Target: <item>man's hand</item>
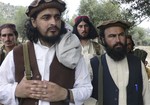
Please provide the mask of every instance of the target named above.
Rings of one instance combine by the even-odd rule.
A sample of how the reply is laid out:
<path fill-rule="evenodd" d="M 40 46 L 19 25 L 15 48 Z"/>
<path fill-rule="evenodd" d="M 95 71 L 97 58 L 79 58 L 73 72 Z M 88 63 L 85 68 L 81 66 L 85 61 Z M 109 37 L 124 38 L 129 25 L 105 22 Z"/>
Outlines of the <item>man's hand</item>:
<path fill-rule="evenodd" d="M 47 101 L 53 102 L 60 101 L 66 99 L 67 95 L 67 90 L 64 88 L 52 82 L 47 81 L 43 81 L 44 87 L 42 90 L 38 90 L 37 88 L 34 88 L 34 91 L 37 91 L 42 94 L 38 94 L 36 93 L 31 95 L 34 97 L 34 98 Z"/>
<path fill-rule="evenodd" d="M 41 90 L 45 87 L 45 86 L 42 81 L 36 80 L 27 80 L 25 76 L 17 86 L 15 92 L 16 97 L 23 98 L 34 98 L 33 95 L 34 94 L 42 94 Z M 38 91 L 39 89 L 41 91 Z M 37 91 L 35 91 L 36 89 Z"/>
<path fill-rule="evenodd" d="M 24 77 L 18 85 L 17 85 L 15 93 L 16 97 L 23 98 L 30 98 L 42 100 L 53 102 L 64 100 L 67 96 L 67 90 L 64 88 L 54 83 L 47 81 L 32 80 L 28 80 Z"/>

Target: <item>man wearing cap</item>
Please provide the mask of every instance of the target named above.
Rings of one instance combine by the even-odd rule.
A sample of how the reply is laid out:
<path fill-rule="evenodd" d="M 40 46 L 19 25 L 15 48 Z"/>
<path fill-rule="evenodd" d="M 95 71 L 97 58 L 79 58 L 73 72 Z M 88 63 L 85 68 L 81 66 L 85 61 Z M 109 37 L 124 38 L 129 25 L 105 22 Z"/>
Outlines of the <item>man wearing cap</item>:
<path fill-rule="evenodd" d="M 18 32 L 17 32 L 15 24 L 9 23 L 7 23 L 0 26 L 0 39 L 2 43 L 2 45 L 0 49 L 0 66 L 1 64 L 8 53 L 9 52 L 17 45 L 18 45 L 18 41 L 17 40 L 18 36 Z"/>
<path fill-rule="evenodd" d="M 87 66 L 88 64 L 88 69 L 90 73 L 91 79 L 92 81 L 93 77 L 93 73 L 90 63 L 90 59 L 95 56 L 97 55 L 101 55 L 103 53 L 103 49 L 101 45 L 98 43 L 92 40 L 98 37 L 98 34 L 95 28 L 90 20 L 88 16 L 84 16 L 84 15 L 82 16 L 77 16 L 75 19 L 75 23 L 73 27 L 73 33 L 76 34 L 80 41 L 82 49 L 82 53 L 85 59 Z"/>
<path fill-rule="evenodd" d="M 106 21 L 99 25 L 98 24 L 98 28 L 100 31 L 100 36 L 106 51 L 106 54 L 104 54 L 100 57 L 99 58 L 101 63 L 102 64 L 98 64 L 96 69 L 99 69 L 98 65 L 102 65 L 99 70 L 101 71 L 99 73 L 103 72 L 102 75 L 100 74 L 102 78 L 99 78 L 99 87 L 99 91 L 98 95 L 99 95 L 98 99 L 99 105 L 150 105 L 150 92 L 148 84 L 148 80 L 144 65 L 141 60 L 137 57 L 136 57 L 131 54 L 127 54 L 126 48 L 126 35 L 129 28 L 128 24 L 122 21 L 121 21 L 109 20 L 111 21 Z M 94 58 L 91 61 L 92 65 L 97 62 L 99 61 L 98 59 Z M 103 83 L 102 85 L 100 82 L 101 80 Z M 93 88 L 95 88 L 94 85 Z M 103 89 L 103 91 L 100 90 Z M 104 101 L 99 101 L 102 100 Z"/>
<path fill-rule="evenodd" d="M 66 10 L 66 5 L 63 1 L 59 0 L 34 0 L 28 8 L 26 13 L 29 18 L 25 25 L 27 37 L 30 41 L 26 43 L 17 47 L 7 55 L 0 69 L 0 103 L 7 105 L 82 105 L 84 101 L 90 97 L 92 91 L 92 87 L 88 70 L 85 63 L 82 55 L 81 54 L 81 49 L 80 42 L 76 36 L 72 32 L 65 28 L 65 22 L 61 21 L 61 16 L 62 12 Z"/>

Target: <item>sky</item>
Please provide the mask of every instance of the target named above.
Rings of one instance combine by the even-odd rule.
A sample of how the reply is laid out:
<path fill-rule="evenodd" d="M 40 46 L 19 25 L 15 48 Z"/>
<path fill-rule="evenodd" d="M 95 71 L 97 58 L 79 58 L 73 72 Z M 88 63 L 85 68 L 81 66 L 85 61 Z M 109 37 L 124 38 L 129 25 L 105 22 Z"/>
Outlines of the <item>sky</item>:
<path fill-rule="evenodd" d="M 80 0 L 63 0 L 66 2 L 67 6 L 67 10 L 69 10 L 68 13 L 68 14 L 70 18 L 75 14 L 77 14 L 77 10 L 79 6 L 80 2 Z M 0 2 L 6 3 L 10 3 L 11 5 L 20 6 L 20 5 L 23 6 L 27 6 L 34 0 L 0 0 Z M 138 25 L 141 27 L 145 28 L 149 28 L 150 30 L 150 20 L 148 21 L 149 20 L 145 21 Z"/>

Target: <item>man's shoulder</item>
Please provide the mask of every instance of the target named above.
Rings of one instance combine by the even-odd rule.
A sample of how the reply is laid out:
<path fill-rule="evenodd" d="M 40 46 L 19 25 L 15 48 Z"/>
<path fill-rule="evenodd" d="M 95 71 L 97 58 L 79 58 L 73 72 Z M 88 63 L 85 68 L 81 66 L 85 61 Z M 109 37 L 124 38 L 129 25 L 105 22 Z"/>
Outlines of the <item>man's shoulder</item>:
<path fill-rule="evenodd" d="M 130 59 L 134 59 L 139 60 L 141 59 L 133 54 L 127 54 L 127 58 Z"/>
<path fill-rule="evenodd" d="M 101 55 L 102 53 L 103 48 L 101 44 L 94 41 L 91 41 L 91 43 L 92 43 L 97 55 Z"/>
<path fill-rule="evenodd" d="M 98 42 L 91 40 L 92 44 L 98 45 L 99 47 L 100 44 Z"/>
<path fill-rule="evenodd" d="M 91 41 L 91 42 L 95 48 L 97 48 L 102 49 L 102 45 L 100 43 L 93 41 Z"/>
<path fill-rule="evenodd" d="M 128 62 L 129 64 L 133 64 L 135 66 L 140 66 L 141 64 L 141 59 L 138 57 L 132 54 L 128 54 L 127 56 Z"/>
<path fill-rule="evenodd" d="M 13 50 L 19 49 L 23 47 L 24 44 L 27 44 L 29 46 L 33 46 L 33 43 L 29 41 L 22 43 L 18 43 L 14 48 Z"/>

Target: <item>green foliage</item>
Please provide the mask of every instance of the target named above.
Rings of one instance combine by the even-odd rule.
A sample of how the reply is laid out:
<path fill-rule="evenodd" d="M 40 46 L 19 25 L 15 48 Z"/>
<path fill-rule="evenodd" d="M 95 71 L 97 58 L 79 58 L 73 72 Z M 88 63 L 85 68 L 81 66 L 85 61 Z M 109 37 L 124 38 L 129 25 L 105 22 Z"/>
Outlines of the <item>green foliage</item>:
<path fill-rule="evenodd" d="M 149 18 L 150 16 L 150 0 L 111 0 L 117 2 L 121 4 L 125 4 L 126 6 L 126 11 L 127 11 L 131 14 L 132 14 L 135 19 L 139 21 L 136 21 L 140 23 L 146 18 Z"/>
<path fill-rule="evenodd" d="M 94 0 L 81 0 L 79 8 L 79 12 L 78 15 L 85 15 L 89 16 L 91 20 L 94 24 L 95 26 L 100 22 L 104 21 L 105 20 L 114 19 L 119 20 L 123 20 L 131 22 L 131 26 L 132 24 L 133 26 L 130 31 L 130 34 L 134 37 L 132 38 L 136 41 L 134 42 L 137 43 L 141 45 L 141 44 L 144 45 L 142 44 L 146 45 L 150 43 L 146 42 L 149 41 L 150 37 L 148 35 L 146 38 L 146 34 L 145 30 L 139 27 L 135 27 L 137 26 L 135 25 L 138 20 L 136 21 L 137 17 L 136 19 L 135 16 L 131 13 L 133 12 L 130 12 L 126 9 L 123 8 L 122 5 L 121 5 L 117 2 L 114 1 L 116 0 L 98 0 L 100 1 Z"/>
<path fill-rule="evenodd" d="M 3 10 L 1 11 L 0 12 L 1 16 L 0 14 L 0 24 L 9 23 L 14 23 L 16 25 L 18 33 L 19 33 L 19 37 L 23 37 L 24 23 L 27 17 L 26 17 L 25 13 L 26 7 L 18 6 L 14 6 L 9 4 L 5 4 L 0 2 L 0 10 Z"/>
<path fill-rule="evenodd" d="M 96 25 L 100 22 L 106 20 L 112 19 L 127 20 L 127 13 L 125 13 L 125 11 L 120 10 L 120 5 L 117 4 L 119 3 L 112 2 L 108 0 L 99 0 L 101 1 L 93 0 L 83 0 L 80 2 L 79 13 L 77 14 L 81 15 L 85 15 L 89 16 L 92 22 Z M 130 16 L 129 14 L 128 17 Z"/>
<path fill-rule="evenodd" d="M 78 15 L 88 15 L 91 19 L 93 22 L 94 24 L 96 20 L 95 21 L 96 14 L 95 13 L 97 9 L 98 5 L 97 4 L 97 0 L 81 0 L 79 10 Z"/>
<path fill-rule="evenodd" d="M 79 11 L 78 15 L 88 15 L 91 19 L 94 24 L 97 25 L 100 20 L 100 22 L 102 21 L 110 19 L 118 19 L 125 20 L 131 23 L 131 25 L 135 26 L 139 24 L 149 16 L 150 12 L 150 0 L 81 0 L 80 4 Z"/>
<path fill-rule="evenodd" d="M 120 3 L 130 4 L 131 6 L 130 10 L 131 8 L 133 12 L 133 10 L 137 11 L 137 16 L 143 15 L 144 16 L 150 16 L 150 0 L 118 0 L 122 2 Z"/>
<path fill-rule="evenodd" d="M 133 37 L 134 38 L 137 40 L 142 39 L 144 38 L 145 32 L 143 28 L 138 27 L 134 27 L 130 32 L 130 33 Z"/>
<path fill-rule="evenodd" d="M 0 14 L 0 24 L 9 23 L 14 23 L 14 17 L 13 17 L 15 14 L 15 10 L 16 12 L 17 7 L 13 6 L 9 4 L 5 4 L 0 2 L 0 11 L 1 9 Z"/>
<path fill-rule="evenodd" d="M 4 23 L 4 19 L 2 15 L 0 15 L 0 25 Z"/>
<path fill-rule="evenodd" d="M 74 24 L 74 20 L 77 16 L 78 15 L 73 15 L 71 19 L 70 18 L 69 23 L 72 27 Z"/>
<path fill-rule="evenodd" d="M 143 45 L 147 45 L 150 46 L 150 36 L 145 35 L 144 41 L 143 39 L 142 41 Z"/>
<path fill-rule="evenodd" d="M 118 2 L 121 0 L 81 0 L 80 3 L 80 5 L 78 9 L 78 15 L 85 15 L 89 16 L 91 20 L 94 24 L 96 26 L 99 22 L 110 19 L 121 19 L 132 22 L 134 24 L 136 24 L 134 23 L 140 20 L 134 21 L 136 20 L 135 16 L 130 9 L 126 9 L 122 8 L 120 4 Z M 15 23 L 20 36 L 24 38 L 25 36 L 23 32 L 24 30 L 24 24 L 27 18 L 25 14 L 26 7 L 14 6 L 13 6 L 9 4 L 0 3 L 0 24 L 11 22 L 11 23 Z M 144 29 L 140 29 L 134 26 L 130 32 L 134 39 L 136 43 L 140 43 L 146 45 L 150 45 L 150 32 L 146 32 Z M 69 22 L 72 26 L 74 23 L 74 18 L 77 16 L 75 15 L 71 18 L 73 19 L 69 19 L 67 14 L 68 14 L 69 9 L 63 15 L 65 21 Z M 127 0 L 130 1 L 136 1 L 140 2 L 141 0 Z M 142 1 L 146 1 L 147 0 L 142 0 Z M 150 6 L 146 7 L 149 8 L 149 7 Z M 114 1 L 118 1 L 116 2 Z M 128 5 L 127 7 L 129 7 Z M 145 16 L 144 14 L 143 16 Z M 149 3 L 149 0 L 148 1 Z"/>
<path fill-rule="evenodd" d="M 146 43 L 146 39 L 145 41 L 146 37 L 146 33 L 144 29 L 140 27 L 134 27 L 134 28 L 130 30 L 130 36 L 131 34 L 134 41 L 137 45 L 145 45 Z"/>
<path fill-rule="evenodd" d="M 20 37 L 25 38 L 24 31 L 24 24 L 27 19 L 27 16 L 25 14 L 26 8 L 25 7 L 22 7 L 18 8 L 18 9 L 15 14 L 15 23 L 17 27 L 18 32 L 20 33 Z"/>

